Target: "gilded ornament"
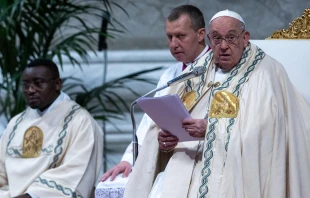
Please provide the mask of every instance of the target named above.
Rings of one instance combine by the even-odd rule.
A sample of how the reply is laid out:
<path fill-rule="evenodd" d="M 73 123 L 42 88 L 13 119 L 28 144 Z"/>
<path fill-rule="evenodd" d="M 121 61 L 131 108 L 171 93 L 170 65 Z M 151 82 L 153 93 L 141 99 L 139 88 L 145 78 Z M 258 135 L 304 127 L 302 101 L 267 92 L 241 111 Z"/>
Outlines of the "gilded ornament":
<path fill-rule="evenodd" d="M 35 158 L 39 156 L 40 156 L 42 148 L 43 142 L 43 134 L 42 130 L 39 127 L 33 126 L 26 130 L 25 135 L 24 133 L 23 146 L 22 157 L 25 158 Z"/>
<path fill-rule="evenodd" d="M 211 87 L 213 84 L 213 82 L 211 80 L 207 85 L 207 87 Z"/>
<path fill-rule="evenodd" d="M 239 99 L 233 94 L 226 91 L 219 91 L 217 92 L 216 92 L 211 103 L 211 109 L 210 107 L 209 117 L 214 118 L 233 118 L 237 117 L 239 109 Z"/>
<path fill-rule="evenodd" d="M 188 111 L 192 108 L 195 103 L 196 97 L 197 99 L 197 95 L 196 91 L 192 91 L 185 93 L 182 98 L 182 101 L 184 105 Z"/>
<path fill-rule="evenodd" d="M 310 39 L 310 8 L 306 8 L 303 13 L 302 16 L 297 18 L 290 23 L 288 29 L 277 30 L 269 37 L 266 39 Z"/>

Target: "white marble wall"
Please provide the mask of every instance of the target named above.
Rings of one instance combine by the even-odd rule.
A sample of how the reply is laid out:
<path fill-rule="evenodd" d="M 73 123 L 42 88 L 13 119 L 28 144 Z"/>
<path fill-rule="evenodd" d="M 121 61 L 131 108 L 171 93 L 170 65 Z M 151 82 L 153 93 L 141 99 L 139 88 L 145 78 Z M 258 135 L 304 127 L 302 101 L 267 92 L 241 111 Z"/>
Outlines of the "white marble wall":
<path fill-rule="evenodd" d="M 204 15 L 207 23 L 213 15 L 220 10 L 229 9 L 238 12 L 244 18 L 247 28 L 251 33 L 251 39 L 264 39 L 272 34 L 274 30 L 285 29 L 288 27 L 290 22 L 297 17 L 301 16 L 305 8 L 310 7 L 310 0 L 222 0 L 213 1 L 211 0 L 117 0 L 115 2 L 122 6 L 127 12 L 129 17 L 122 11 L 118 8 L 114 6 L 114 17 L 127 28 L 124 33 L 117 35 L 117 38 L 109 40 L 108 45 L 108 49 L 163 49 L 167 48 L 167 43 L 165 35 L 165 18 L 173 7 L 184 4 L 192 4 L 200 8 Z"/>

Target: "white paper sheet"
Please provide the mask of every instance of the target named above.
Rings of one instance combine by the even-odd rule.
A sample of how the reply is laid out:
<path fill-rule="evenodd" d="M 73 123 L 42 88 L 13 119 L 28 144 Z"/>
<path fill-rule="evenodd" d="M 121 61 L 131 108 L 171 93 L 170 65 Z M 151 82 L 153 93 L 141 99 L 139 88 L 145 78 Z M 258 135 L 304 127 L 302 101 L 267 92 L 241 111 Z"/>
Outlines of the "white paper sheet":
<path fill-rule="evenodd" d="M 182 127 L 182 122 L 185 118 L 189 118 L 191 117 L 189 113 L 186 109 L 178 95 L 167 95 L 165 96 L 152 98 L 148 97 L 141 98 L 137 101 L 137 105 L 160 127 L 163 131 L 167 131 L 176 136 L 177 136 L 180 142 L 187 141 L 201 140 L 204 138 L 197 138 L 190 136 L 188 132 Z"/>

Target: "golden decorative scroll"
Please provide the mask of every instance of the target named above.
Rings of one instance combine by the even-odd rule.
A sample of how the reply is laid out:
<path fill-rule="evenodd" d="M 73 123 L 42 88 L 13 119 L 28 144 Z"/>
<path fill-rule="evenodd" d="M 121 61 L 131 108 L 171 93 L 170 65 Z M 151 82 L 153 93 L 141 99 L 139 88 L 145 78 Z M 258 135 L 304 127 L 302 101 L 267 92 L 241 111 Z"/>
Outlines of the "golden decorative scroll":
<path fill-rule="evenodd" d="M 239 109 L 239 99 L 234 95 L 233 94 L 226 91 L 220 91 L 216 92 L 211 103 L 211 109 L 210 107 L 209 117 L 214 118 L 233 118 L 237 117 Z"/>
<path fill-rule="evenodd" d="M 189 111 L 195 103 L 195 102 L 197 95 L 196 91 L 192 91 L 185 93 L 182 97 L 182 101 L 187 110 Z"/>
<path fill-rule="evenodd" d="M 301 17 L 299 17 L 294 20 L 289 24 L 289 28 L 287 29 L 277 30 L 269 37 L 266 39 L 310 39 L 310 8 L 306 8 Z"/>
<path fill-rule="evenodd" d="M 35 126 L 31 126 L 33 127 L 28 128 L 25 133 L 24 135 L 23 144 L 23 148 L 22 157 L 25 158 L 35 158 L 39 156 L 40 156 L 42 148 L 43 142 L 43 133 L 41 129 Z"/>

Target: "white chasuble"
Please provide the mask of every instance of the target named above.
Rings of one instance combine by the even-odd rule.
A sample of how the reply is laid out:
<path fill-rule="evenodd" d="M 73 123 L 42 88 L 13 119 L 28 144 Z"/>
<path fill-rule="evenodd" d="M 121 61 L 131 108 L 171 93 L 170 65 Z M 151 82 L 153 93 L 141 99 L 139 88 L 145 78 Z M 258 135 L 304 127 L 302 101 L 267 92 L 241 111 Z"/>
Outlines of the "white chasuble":
<path fill-rule="evenodd" d="M 197 86 L 190 91 L 192 83 L 196 84 L 194 79 L 181 85 L 174 87 L 172 93 L 182 94 L 194 90 L 200 98 L 190 111 L 193 118 L 202 119 L 208 111 L 208 126 L 205 137 L 202 161 L 197 160 L 198 142 L 179 143 L 173 153 L 161 153 L 158 148 L 157 134 L 159 130 L 155 125 L 151 127 L 146 136 L 144 145 L 139 155 L 125 191 L 125 198 L 147 198 L 157 174 L 165 169 L 165 175 L 160 198 L 182 197 L 231 198 L 272 198 L 276 197 L 287 198 L 302 198 L 310 196 L 310 144 L 309 140 L 310 128 L 310 108 L 295 90 L 288 78 L 282 65 L 267 55 L 253 44 L 249 44 L 245 50 L 241 60 L 237 66 L 231 70 L 227 77 L 219 86 L 208 89 L 208 82 L 214 79 L 213 62 L 208 60 L 209 53 L 202 57 L 208 62 L 206 75 L 197 82 L 202 82 L 199 91 Z"/>
<path fill-rule="evenodd" d="M 12 197 L 27 193 L 40 197 L 81 197 L 85 198 L 89 197 L 93 190 L 96 180 L 100 175 L 100 168 L 102 164 L 102 131 L 99 126 L 89 113 L 74 102 L 70 100 L 64 100 L 59 102 L 48 112 L 40 116 L 36 110 L 28 108 L 22 113 L 14 117 L 9 124 L 1 139 L 0 164 L 0 198 Z"/>

